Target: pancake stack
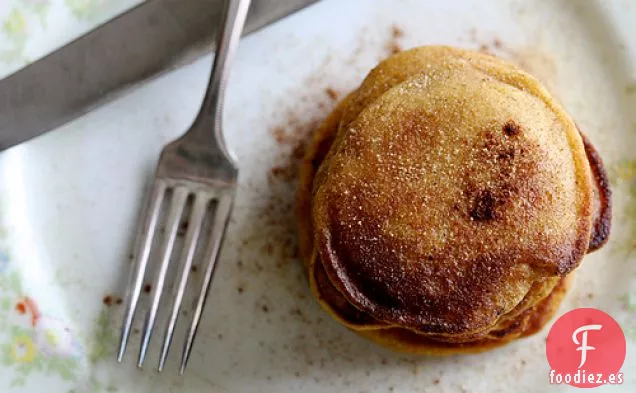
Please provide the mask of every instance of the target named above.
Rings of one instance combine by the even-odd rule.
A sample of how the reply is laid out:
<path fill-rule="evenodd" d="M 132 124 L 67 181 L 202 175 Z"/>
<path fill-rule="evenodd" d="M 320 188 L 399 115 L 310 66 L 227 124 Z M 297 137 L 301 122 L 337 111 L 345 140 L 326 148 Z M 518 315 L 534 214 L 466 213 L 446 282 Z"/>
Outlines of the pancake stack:
<path fill-rule="evenodd" d="M 318 128 L 302 165 L 297 201 L 301 253 L 313 293 L 326 311 L 354 332 L 395 350 L 429 354 L 480 352 L 537 332 L 556 312 L 585 253 L 600 248 L 608 239 L 610 224 L 610 191 L 600 157 L 566 112 L 532 76 L 496 57 L 453 48 L 432 46 L 412 49 L 392 56 L 373 69 L 358 89 L 347 96 Z"/>

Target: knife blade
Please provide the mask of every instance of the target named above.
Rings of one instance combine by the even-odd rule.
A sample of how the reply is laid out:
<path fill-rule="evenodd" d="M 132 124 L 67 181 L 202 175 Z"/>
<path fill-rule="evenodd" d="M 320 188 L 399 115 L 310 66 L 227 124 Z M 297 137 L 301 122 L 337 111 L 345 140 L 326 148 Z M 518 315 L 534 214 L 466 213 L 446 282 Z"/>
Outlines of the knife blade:
<path fill-rule="evenodd" d="M 55 128 L 120 95 L 128 89 L 161 73 L 192 61 L 213 49 L 214 35 L 224 0 L 148 0 L 143 3 L 39 60 L 0 81 L 0 151 L 35 137 Z M 245 27 L 245 33 L 250 33 L 319 0 L 254 0 Z"/>

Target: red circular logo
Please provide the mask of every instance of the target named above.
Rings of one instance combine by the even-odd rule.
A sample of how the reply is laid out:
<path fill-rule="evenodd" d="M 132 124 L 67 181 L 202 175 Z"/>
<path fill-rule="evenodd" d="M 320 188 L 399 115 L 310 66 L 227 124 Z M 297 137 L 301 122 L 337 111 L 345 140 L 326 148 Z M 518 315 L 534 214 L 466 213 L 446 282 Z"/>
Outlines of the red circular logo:
<path fill-rule="evenodd" d="M 611 316 L 604 312 L 593 308 L 580 308 L 568 312 L 559 318 L 550 329 L 546 342 L 546 355 L 551 369 L 549 377 L 552 384 L 568 384 L 572 386 L 589 388 L 607 384 L 619 384 L 623 382 L 623 377 L 620 371 L 626 357 L 626 342 L 624 334 L 620 326 Z"/>

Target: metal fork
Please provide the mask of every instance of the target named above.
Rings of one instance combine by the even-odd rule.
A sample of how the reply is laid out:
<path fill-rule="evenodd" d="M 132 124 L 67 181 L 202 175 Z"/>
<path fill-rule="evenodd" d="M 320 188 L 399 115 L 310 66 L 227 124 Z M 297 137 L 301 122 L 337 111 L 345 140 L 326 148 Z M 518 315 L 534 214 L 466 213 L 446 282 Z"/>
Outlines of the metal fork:
<path fill-rule="evenodd" d="M 118 362 L 122 362 L 130 335 L 152 249 L 158 246 L 160 263 L 156 274 L 150 306 L 145 321 L 137 366 L 142 368 L 152 335 L 181 218 L 189 199 L 192 203 L 182 250 L 180 254 L 178 275 L 172 301 L 170 316 L 166 324 L 158 371 L 163 370 L 172 341 L 186 287 L 205 218 L 212 206 L 216 206 L 212 219 L 210 239 L 203 239 L 205 269 L 201 287 L 182 351 L 179 373 L 183 374 L 188 362 L 212 280 L 219 251 L 232 209 L 238 174 L 238 169 L 225 144 L 222 129 L 222 114 L 224 93 L 229 67 L 237 47 L 251 0 L 226 0 L 209 85 L 200 111 L 189 130 L 182 137 L 167 145 L 161 153 L 151 191 L 145 205 L 136 234 L 134 267 L 131 273 L 127 291 L 125 312 L 117 358 Z M 160 214 L 168 196 L 171 195 L 167 216 L 163 241 L 154 244 Z"/>

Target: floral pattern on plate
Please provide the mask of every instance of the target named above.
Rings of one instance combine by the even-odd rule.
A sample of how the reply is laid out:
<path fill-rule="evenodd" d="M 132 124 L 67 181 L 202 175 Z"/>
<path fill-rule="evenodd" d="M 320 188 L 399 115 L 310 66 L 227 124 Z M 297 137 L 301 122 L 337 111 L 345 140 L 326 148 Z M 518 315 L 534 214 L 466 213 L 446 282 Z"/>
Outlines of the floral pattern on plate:
<path fill-rule="evenodd" d="M 24 284 L 25 280 L 24 273 L 16 264 L 14 256 L 17 251 L 9 249 L 10 230 L 3 226 L 2 217 L 6 204 L 0 199 L 0 367 L 4 369 L 2 374 L 11 376 L 0 381 L 0 392 L 12 388 L 27 388 L 34 382 L 41 382 L 41 378 L 31 378 L 37 376 L 55 379 L 54 386 L 67 393 L 94 392 L 114 392 L 118 390 L 111 381 L 90 372 L 90 366 L 111 357 L 116 339 L 110 313 L 105 307 L 94 320 L 92 331 L 79 333 L 75 330 L 71 321 L 55 314 L 56 310 L 41 309 L 37 298 L 31 296 Z M 140 0 L 5 0 L 0 3 L 0 78 L 11 73 L 116 15 L 140 2 Z"/>
<path fill-rule="evenodd" d="M 117 338 L 111 309 L 102 306 L 84 313 L 85 321 L 61 308 L 50 307 L 47 297 L 48 290 L 54 291 L 66 283 L 52 282 L 42 288 L 35 288 L 27 269 L 21 265 L 24 253 L 12 240 L 12 228 L 3 227 L 3 214 L 11 205 L 2 201 L 3 194 L 9 194 L 0 181 L 0 376 L 0 392 L 37 392 L 44 382 L 51 385 L 49 391 L 69 393 L 135 391 L 126 389 L 125 382 L 114 382 L 108 374 L 99 374 L 94 371 L 108 364 L 114 365 L 113 354 Z M 5 0 L 0 3 L 0 78 L 80 35 L 119 12 L 140 2 L 140 0 Z M 622 197 L 625 209 L 615 211 L 616 222 L 626 227 L 631 224 L 632 234 L 612 240 L 611 247 L 621 259 L 636 259 L 636 198 L 636 162 L 633 155 L 615 163 L 608 159 L 616 194 Z M 619 298 L 621 311 L 612 314 L 618 319 L 631 343 L 636 343 L 636 276 L 630 289 L 611 294 L 613 300 Z M 90 292 L 93 297 L 84 303 L 98 304 L 105 293 Z M 625 88 L 626 94 L 636 94 L 636 86 L 632 83 Z M 463 385 L 458 385 L 449 391 L 464 391 Z M 85 307 L 83 303 L 69 305 L 73 307 Z M 187 391 L 178 387 L 173 391 Z M 214 348 L 221 344 L 215 341 Z M 188 381 L 195 379 L 194 374 Z"/>
<path fill-rule="evenodd" d="M 625 258 L 632 259 L 636 256 L 636 160 L 625 159 L 619 161 L 612 167 L 611 174 L 611 178 L 615 192 L 625 192 L 627 198 L 627 202 L 624 211 L 618 213 L 616 218 L 626 220 L 625 226 L 629 229 L 626 238 L 617 244 L 616 251 Z M 636 342 L 636 277 L 631 282 L 632 286 L 630 291 L 624 294 L 620 299 L 622 307 L 625 312 L 625 318 L 621 322 L 624 332 L 629 340 Z"/>
<path fill-rule="evenodd" d="M 5 0 L 0 3 L 0 77 L 14 71 L 71 40 L 125 10 L 140 2 L 140 0 Z"/>
<path fill-rule="evenodd" d="M 94 376 L 85 376 L 86 362 L 94 364 L 111 356 L 115 341 L 114 331 L 108 311 L 104 309 L 99 315 L 94 324 L 94 330 L 87 338 L 82 338 L 67 321 L 44 313 L 40 310 L 37 301 L 27 295 L 23 286 L 24 278 L 21 271 L 12 266 L 10 252 L 7 245 L 8 230 L 3 227 L 0 231 L 0 363 L 3 368 L 12 370 L 12 379 L 0 381 L 0 386 L 4 388 L 18 387 L 28 385 L 29 377 L 38 374 L 56 378 L 65 384 L 69 393 L 75 392 L 75 387 L 85 385 L 92 392 L 116 392 L 117 390 L 112 384 L 106 383 Z M 85 340 L 90 342 L 90 353 L 86 353 Z"/>

